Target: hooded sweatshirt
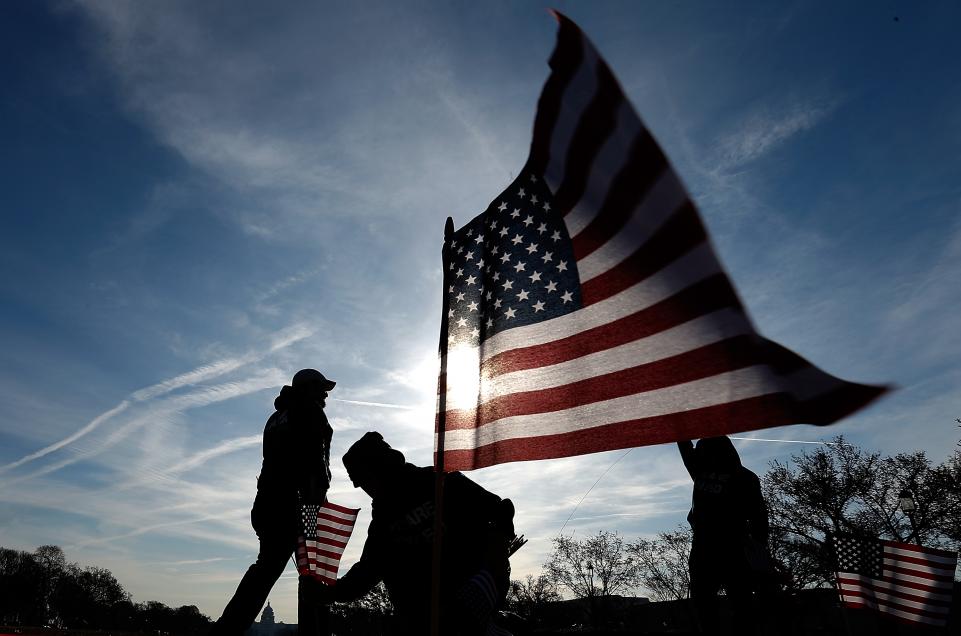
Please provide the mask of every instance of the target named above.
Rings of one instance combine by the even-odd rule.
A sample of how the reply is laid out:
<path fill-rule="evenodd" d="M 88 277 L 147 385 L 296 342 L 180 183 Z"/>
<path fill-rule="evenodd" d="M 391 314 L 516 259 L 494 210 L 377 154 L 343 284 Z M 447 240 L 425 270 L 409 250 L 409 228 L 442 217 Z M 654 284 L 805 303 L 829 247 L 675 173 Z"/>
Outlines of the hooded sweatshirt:
<path fill-rule="evenodd" d="M 291 386 L 284 386 L 274 403 L 276 411 L 268 420 L 265 426 L 263 441 L 263 463 L 258 482 L 258 500 L 266 496 L 286 505 L 296 504 L 298 500 L 309 503 L 323 503 L 325 494 L 330 484 L 329 451 L 333 431 L 320 404 L 311 396 L 303 395 Z"/>
<path fill-rule="evenodd" d="M 726 437 L 702 438 L 694 448 L 689 441 L 679 443 L 685 464 L 694 482 L 692 505 L 688 518 L 697 541 L 729 542 L 748 535 L 761 542 L 767 541 L 768 529 L 767 513 L 761 492 L 759 479 L 753 472 L 742 466 L 734 444 Z"/>

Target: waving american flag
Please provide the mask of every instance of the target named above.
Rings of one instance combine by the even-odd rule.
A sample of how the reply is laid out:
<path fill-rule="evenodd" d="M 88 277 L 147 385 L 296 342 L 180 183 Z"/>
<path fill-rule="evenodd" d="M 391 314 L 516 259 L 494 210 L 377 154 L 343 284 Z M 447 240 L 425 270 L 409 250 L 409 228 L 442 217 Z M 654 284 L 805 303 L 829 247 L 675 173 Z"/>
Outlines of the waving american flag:
<path fill-rule="evenodd" d="M 332 584 L 336 582 L 340 559 L 351 535 L 359 510 L 345 507 L 326 501 L 323 505 L 305 505 L 301 506 L 302 524 L 302 534 L 299 539 L 296 551 L 296 561 L 298 573 L 302 576 L 311 576 L 325 583 Z"/>
<path fill-rule="evenodd" d="M 933 625 L 945 625 L 950 611 L 955 570 L 957 563 L 957 553 L 923 546 L 848 535 L 836 535 L 832 540 L 836 561 L 838 590 L 842 601 L 847 607 L 873 609 L 902 620 Z"/>
<path fill-rule="evenodd" d="M 659 146 L 640 121 L 605 62 L 576 25 L 558 13 L 560 27 L 549 76 L 539 101 L 529 159 L 516 180 L 478 216 L 448 238 L 444 250 L 446 323 L 442 329 L 443 372 L 439 384 L 436 449 L 443 447 L 444 470 L 465 470 L 504 462 L 558 457 L 716 435 L 794 423 L 828 424 L 870 403 L 886 389 L 844 382 L 818 369 L 790 351 L 758 335 L 714 252 L 698 212 Z"/>

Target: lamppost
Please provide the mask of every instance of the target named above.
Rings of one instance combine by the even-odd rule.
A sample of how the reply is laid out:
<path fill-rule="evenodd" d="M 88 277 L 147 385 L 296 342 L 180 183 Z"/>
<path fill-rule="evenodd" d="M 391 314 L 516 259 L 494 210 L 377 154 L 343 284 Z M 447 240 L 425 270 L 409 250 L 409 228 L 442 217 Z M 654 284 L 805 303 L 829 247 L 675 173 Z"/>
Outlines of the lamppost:
<path fill-rule="evenodd" d="M 916 509 L 916 505 L 911 491 L 907 489 L 903 489 L 899 496 L 899 507 L 908 518 L 910 523 L 912 532 L 909 541 L 912 539 L 917 542 L 917 533 L 914 518 L 914 513 Z"/>
<path fill-rule="evenodd" d="M 596 626 L 598 624 L 597 609 L 597 605 L 595 596 L 594 579 L 594 568 L 593 564 L 590 560 L 587 564 L 590 590 L 589 594 L 589 608 L 592 625 Z"/>

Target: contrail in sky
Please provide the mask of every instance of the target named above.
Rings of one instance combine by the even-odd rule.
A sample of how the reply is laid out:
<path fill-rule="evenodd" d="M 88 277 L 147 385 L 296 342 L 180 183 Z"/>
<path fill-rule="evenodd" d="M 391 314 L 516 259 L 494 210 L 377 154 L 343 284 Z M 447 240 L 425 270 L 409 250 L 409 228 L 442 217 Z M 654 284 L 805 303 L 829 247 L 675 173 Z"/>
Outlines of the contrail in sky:
<path fill-rule="evenodd" d="M 839 444 L 836 442 L 814 441 L 777 439 L 757 438 L 744 437 L 730 436 L 730 439 L 765 442 L 780 443 L 793 443 L 804 444 L 825 445 L 834 446 L 838 445 L 847 446 L 853 446 L 850 444 Z"/>
<path fill-rule="evenodd" d="M 230 358 L 199 367 L 193 370 L 156 384 L 137 390 L 115 407 L 99 415 L 84 426 L 68 436 L 41 449 L 0 467 L 0 474 L 59 450 L 96 429 L 103 423 L 124 411 L 134 402 L 143 402 L 169 393 L 179 388 L 221 376 L 260 359 L 268 354 L 289 346 L 312 335 L 313 331 L 304 325 L 300 324 L 283 330 L 274 336 L 268 351 L 251 353 L 234 358 Z"/>
<path fill-rule="evenodd" d="M 401 405 L 385 403 L 362 401 L 334 398 L 330 397 L 329 400 L 350 404 L 365 406 L 369 406 L 405 410 L 416 410 L 416 407 L 407 405 Z"/>
<path fill-rule="evenodd" d="M 127 409 L 131 403 L 127 400 L 124 400 L 114 408 L 103 413 L 92 420 L 86 425 L 69 436 L 61 440 L 3 466 L 0 466 L 0 473 L 6 472 L 19 466 L 58 450 L 64 447 L 97 428 L 102 423 Z"/>

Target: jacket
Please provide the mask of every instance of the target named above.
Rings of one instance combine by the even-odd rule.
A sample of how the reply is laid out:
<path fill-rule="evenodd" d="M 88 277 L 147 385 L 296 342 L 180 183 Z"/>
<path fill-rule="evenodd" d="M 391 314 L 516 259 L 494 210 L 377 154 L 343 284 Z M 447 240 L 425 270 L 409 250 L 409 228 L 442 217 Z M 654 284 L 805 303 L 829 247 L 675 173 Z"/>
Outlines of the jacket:
<path fill-rule="evenodd" d="M 308 396 L 301 396 L 290 386 L 284 386 L 274 402 L 276 411 L 266 421 L 263 438 L 263 461 L 257 484 L 258 491 L 252 512 L 253 526 L 257 530 L 281 527 L 287 528 L 298 523 L 300 503 L 323 503 L 330 481 L 329 457 L 332 429 L 321 406 Z"/>
<path fill-rule="evenodd" d="M 684 463 L 694 482 L 692 506 L 687 518 L 694 532 L 694 540 L 699 543 L 707 541 L 721 543 L 736 541 L 735 545 L 740 545 L 740 540 L 749 537 L 765 545 L 768 537 L 768 515 L 757 475 L 742 465 L 733 444 L 726 437 L 701 439 L 696 449 L 690 441 L 678 442 Z"/>
<path fill-rule="evenodd" d="M 435 474 L 433 468 L 416 466 L 406 463 L 392 477 L 390 490 L 372 501 L 372 518 L 361 558 L 333 587 L 333 600 L 344 601 L 362 597 L 380 581 L 384 583 L 404 633 L 428 633 L 430 616 Z M 483 488 L 460 473 L 446 475 L 443 516 L 441 624 L 455 617 L 452 605 L 467 582 L 481 571 L 499 571 L 505 581 L 496 581 L 497 588 L 506 592 L 509 567 L 505 550 L 501 563 L 491 563 L 489 546 L 493 538 L 511 538 L 514 533 L 512 504 Z"/>

